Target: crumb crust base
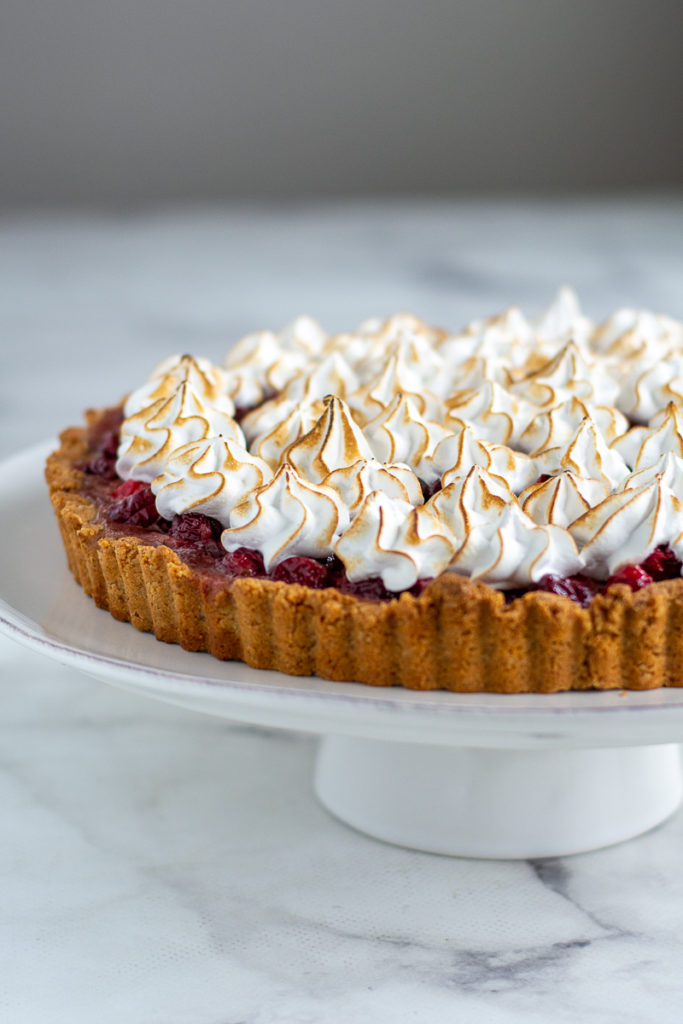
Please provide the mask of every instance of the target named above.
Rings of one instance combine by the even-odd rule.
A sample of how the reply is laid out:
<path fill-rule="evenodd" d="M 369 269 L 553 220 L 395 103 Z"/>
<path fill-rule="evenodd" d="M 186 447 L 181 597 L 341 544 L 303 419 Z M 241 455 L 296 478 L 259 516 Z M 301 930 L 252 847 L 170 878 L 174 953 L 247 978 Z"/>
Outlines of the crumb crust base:
<path fill-rule="evenodd" d="M 449 572 L 431 582 L 418 598 L 404 592 L 391 601 L 370 601 L 331 589 L 316 590 L 297 584 L 261 579 L 221 577 L 213 580 L 184 562 L 180 554 L 163 544 L 150 544 L 138 536 L 111 536 L 99 518 L 99 507 L 84 491 L 85 475 L 78 467 L 89 454 L 87 427 L 70 427 L 61 434 L 59 449 L 48 457 L 45 474 L 71 573 L 98 607 L 167 643 L 175 643 L 190 651 L 204 651 L 221 660 L 239 660 L 255 668 L 378 686 L 400 686 L 415 690 L 511 693 L 601 689 L 643 690 L 683 685 L 683 578 L 654 583 L 635 592 L 619 583 L 584 608 L 563 596 L 532 590 L 508 604 L 500 591 Z M 92 424 L 100 414 L 91 410 L 86 419 Z"/>

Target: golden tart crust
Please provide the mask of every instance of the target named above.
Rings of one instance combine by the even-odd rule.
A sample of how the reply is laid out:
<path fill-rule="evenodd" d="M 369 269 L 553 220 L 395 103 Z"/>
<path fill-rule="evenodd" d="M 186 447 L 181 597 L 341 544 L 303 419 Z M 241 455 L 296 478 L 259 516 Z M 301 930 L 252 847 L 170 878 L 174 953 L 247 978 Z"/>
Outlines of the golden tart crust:
<path fill-rule="evenodd" d="M 98 504 L 84 492 L 85 475 L 78 467 L 90 453 L 87 428 L 71 427 L 61 434 L 59 449 L 47 458 L 46 477 L 70 568 L 76 580 L 99 607 L 164 641 L 259 668 L 379 686 L 396 685 L 416 690 L 516 693 L 618 688 L 640 690 L 683 685 L 683 579 L 658 582 L 634 592 L 622 583 L 613 586 L 584 609 L 564 596 L 532 590 L 507 604 L 502 592 L 449 572 L 432 581 L 418 598 L 406 592 L 389 601 L 371 601 L 330 589 L 316 590 L 297 584 L 261 579 L 221 577 L 211 581 L 163 543 L 147 543 L 143 536 L 109 536 L 98 516 Z M 86 417 L 92 426 L 101 414 L 90 411 Z"/>

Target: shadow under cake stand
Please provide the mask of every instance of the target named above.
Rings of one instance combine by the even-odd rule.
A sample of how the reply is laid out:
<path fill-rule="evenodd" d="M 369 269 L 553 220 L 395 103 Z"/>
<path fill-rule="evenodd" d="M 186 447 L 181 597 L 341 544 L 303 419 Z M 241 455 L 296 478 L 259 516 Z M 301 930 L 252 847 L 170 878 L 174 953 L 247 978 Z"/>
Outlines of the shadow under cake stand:
<path fill-rule="evenodd" d="M 0 507 L 0 629 L 28 647 L 98 679 L 147 696 L 234 721 L 321 734 L 313 784 L 320 800 L 336 817 L 373 837 L 424 851 L 472 857 L 527 858 L 574 854 L 629 839 L 661 823 L 678 808 L 683 792 L 679 743 L 683 740 L 683 690 L 518 695 L 426 693 L 331 682 L 254 669 L 165 645 L 98 610 L 70 577 L 43 482 L 42 467 L 52 442 L 31 449 L 0 464 L 6 484 Z"/>

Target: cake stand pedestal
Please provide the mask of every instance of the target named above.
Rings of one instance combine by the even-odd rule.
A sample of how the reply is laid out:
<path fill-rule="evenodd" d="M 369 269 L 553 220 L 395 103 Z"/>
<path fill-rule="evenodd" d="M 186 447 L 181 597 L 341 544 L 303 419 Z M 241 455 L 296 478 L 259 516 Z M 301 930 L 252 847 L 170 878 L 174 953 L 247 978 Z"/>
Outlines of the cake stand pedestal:
<path fill-rule="evenodd" d="M 527 750 L 434 746 L 330 735 L 322 740 L 315 770 L 315 789 L 320 800 L 334 815 L 355 828 L 381 840 L 429 852 L 479 858 L 537 858 L 578 853 L 617 843 L 645 832 L 668 818 L 679 806 L 683 792 L 680 755 L 678 744 L 592 749 Z"/>

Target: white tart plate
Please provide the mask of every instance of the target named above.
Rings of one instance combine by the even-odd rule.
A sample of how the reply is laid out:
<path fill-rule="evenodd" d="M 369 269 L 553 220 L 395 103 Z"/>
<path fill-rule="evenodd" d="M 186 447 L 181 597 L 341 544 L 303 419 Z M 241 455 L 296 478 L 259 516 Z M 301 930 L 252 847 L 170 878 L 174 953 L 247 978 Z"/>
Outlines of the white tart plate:
<path fill-rule="evenodd" d="M 70 576 L 43 477 L 44 460 L 55 442 L 46 442 L 0 463 L 0 629 L 26 646 L 99 679 L 153 698 L 246 723 L 324 734 L 316 771 L 316 790 L 323 803 L 339 817 L 373 836 L 425 850 L 469 856 L 514 857 L 557 855 L 594 848 L 637 835 L 668 817 L 680 803 L 682 791 L 678 745 L 683 739 L 683 688 L 650 691 L 503 695 L 412 691 L 334 682 L 255 669 L 166 645 L 97 609 Z"/>

